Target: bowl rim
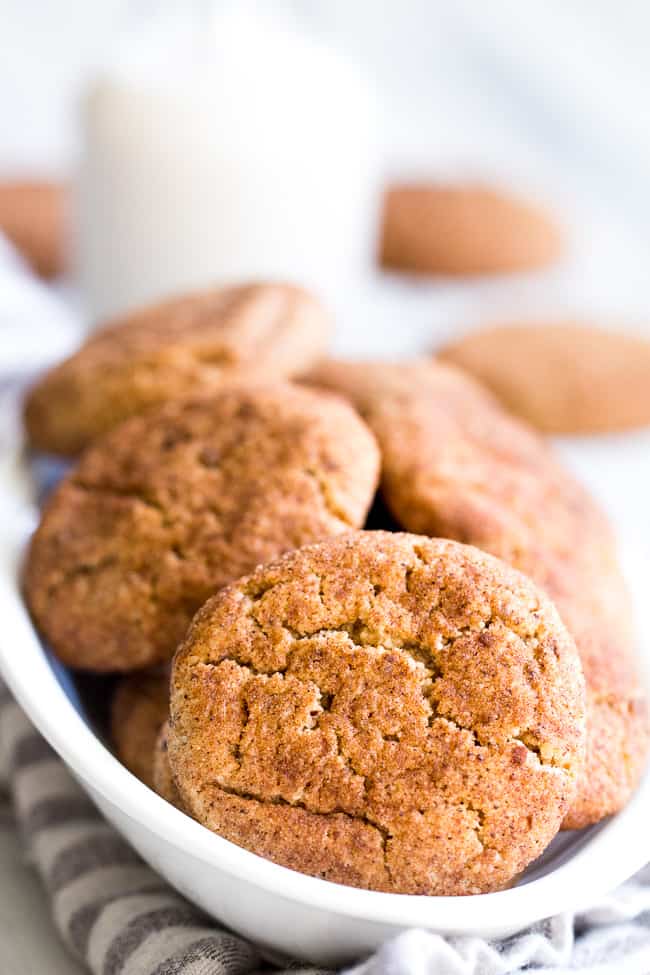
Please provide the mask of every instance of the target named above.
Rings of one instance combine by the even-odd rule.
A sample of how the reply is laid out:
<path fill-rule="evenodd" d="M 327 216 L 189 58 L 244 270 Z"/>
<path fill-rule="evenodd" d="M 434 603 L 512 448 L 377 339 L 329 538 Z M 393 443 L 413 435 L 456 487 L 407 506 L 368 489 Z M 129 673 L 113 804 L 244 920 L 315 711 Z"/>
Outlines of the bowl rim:
<path fill-rule="evenodd" d="M 454 934 L 473 934 L 480 930 L 519 929 L 558 913 L 584 909 L 630 877 L 650 860 L 650 841 L 647 837 L 647 810 L 650 806 L 650 771 L 646 773 L 634 796 L 622 812 L 585 832 L 585 841 L 564 861 L 544 875 L 516 887 L 493 893 L 452 897 L 385 893 L 349 887 L 287 869 L 244 849 L 209 831 L 158 796 L 123 767 L 82 719 L 60 685 L 31 622 L 20 589 L 19 575 L 25 540 L 29 527 L 24 506 L 11 523 L 0 558 L 0 670 L 20 706 L 74 774 L 95 792 L 162 841 L 205 864 L 206 868 L 225 872 L 275 896 L 341 916 L 403 928 L 421 927 Z"/>

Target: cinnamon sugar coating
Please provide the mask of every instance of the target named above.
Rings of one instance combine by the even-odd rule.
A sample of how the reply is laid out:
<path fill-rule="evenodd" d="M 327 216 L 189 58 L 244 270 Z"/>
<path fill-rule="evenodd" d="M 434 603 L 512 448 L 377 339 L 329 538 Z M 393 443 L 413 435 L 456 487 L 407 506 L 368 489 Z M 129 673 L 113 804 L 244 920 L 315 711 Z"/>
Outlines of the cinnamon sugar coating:
<path fill-rule="evenodd" d="M 375 492 L 379 463 L 375 439 L 351 406 L 337 397 L 283 384 L 222 392 L 214 397 L 173 403 L 125 423 L 84 454 L 78 466 L 58 487 L 47 504 L 28 553 L 24 584 L 30 609 L 40 629 L 58 656 L 70 666 L 102 671 L 139 669 L 169 660 L 195 612 L 218 588 L 286 550 L 362 525 Z"/>
<path fill-rule="evenodd" d="M 551 603 L 528 579 L 489 555 L 457 543 L 396 533 L 358 532 L 293 551 L 216 594 L 198 613 L 173 663 L 168 754 L 175 782 L 189 814 L 227 839 L 286 866 L 333 881 L 377 890 L 430 894 L 468 894 L 498 889 L 508 884 L 551 841 L 573 797 L 585 753 L 584 683 L 575 646 Z"/>

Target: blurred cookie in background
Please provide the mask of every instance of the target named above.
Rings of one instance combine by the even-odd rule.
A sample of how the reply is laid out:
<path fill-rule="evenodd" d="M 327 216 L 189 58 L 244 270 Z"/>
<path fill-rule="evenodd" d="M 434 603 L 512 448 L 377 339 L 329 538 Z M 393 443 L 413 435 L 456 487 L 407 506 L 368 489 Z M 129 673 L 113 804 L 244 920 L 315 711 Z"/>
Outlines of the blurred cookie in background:
<path fill-rule="evenodd" d="M 65 265 L 65 213 L 67 190 L 63 184 L 57 182 L 21 180 L 0 180 L 0 232 L 4 233 L 37 274 L 46 278 L 54 277 L 63 272 Z"/>
<path fill-rule="evenodd" d="M 542 431 L 557 434 L 585 434 L 614 432 L 650 425 L 650 342 L 638 336 L 569 321 L 565 322 L 494 325 L 469 334 L 439 350 L 437 357 L 462 368 L 486 385 L 511 412 L 523 418 Z"/>
<path fill-rule="evenodd" d="M 547 265 L 557 260 L 563 252 L 563 234 L 553 216 L 540 206 L 499 189 L 479 184 L 414 183 L 393 184 L 386 194 L 379 262 L 386 268 L 429 275 L 483 275 L 529 270 Z"/>
<path fill-rule="evenodd" d="M 329 314 L 318 299 L 300 287 L 278 283 L 255 282 L 223 288 L 206 289 L 166 299 L 129 313 L 99 330 L 74 354 L 43 375 L 28 393 L 25 404 L 25 427 L 31 446 L 48 453 L 73 456 L 124 420 L 166 402 L 201 393 L 216 393 L 235 380 L 274 380 L 298 374 L 313 365 L 324 353 L 332 326 Z"/>

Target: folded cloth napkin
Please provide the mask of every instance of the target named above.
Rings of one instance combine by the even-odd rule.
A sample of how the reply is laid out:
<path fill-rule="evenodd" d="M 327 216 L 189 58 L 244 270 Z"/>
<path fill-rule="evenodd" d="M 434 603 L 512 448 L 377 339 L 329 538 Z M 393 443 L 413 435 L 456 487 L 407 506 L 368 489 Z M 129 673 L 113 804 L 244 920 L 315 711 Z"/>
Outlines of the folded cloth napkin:
<path fill-rule="evenodd" d="M 36 731 L 0 681 L 0 781 L 7 785 L 24 851 L 42 880 L 58 931 L 69 949 L 95 975 L 246 975 L 272 969 L 255 947 L 203 915 L 154 873 L 103 818 L 51 748 Z M 348 975 L 509 975 L 526 970 L 564 975 L 648 975 L 650 971 L 650 866 L 586 914 L 557 916 L 503 942 L 491 943 L 479 938 L 446 939 L 420 930 L 407 931 L 386 944 L 376 954 L 348 971 Z M 322 970 L 294 965 L 284 966 L 295 975 L 318 975 Z"/>

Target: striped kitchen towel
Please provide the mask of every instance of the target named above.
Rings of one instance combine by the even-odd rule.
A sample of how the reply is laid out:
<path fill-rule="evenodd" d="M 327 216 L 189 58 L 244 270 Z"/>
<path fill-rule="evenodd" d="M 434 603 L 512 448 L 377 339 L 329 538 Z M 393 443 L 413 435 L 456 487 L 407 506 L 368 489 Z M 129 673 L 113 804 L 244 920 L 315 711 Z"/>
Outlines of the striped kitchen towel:
<path fill-rule="evenodd" d="M 0 777 L 8 787 L 24 847 L 46 890 L 55 924 L 68 948 L 95 975 L 246 975 L 272 969 L 254 946 L 200 913 L 148 867 L 112 827 L 108 825 L 47 743 L 43 740 L 0 682 Z M 513 975 L 524 970 L 565 975 L 648 975 L 650 971 L 650 868 L 585 915 L 555 917 L 515 937 L 493 944 L 478 938 L 447 939 L 422 931 L 407 931 L 350 971 L 348 975 Z M 319 970 L 296 965 L 284 966 L 295 975 L 318 975 Z"/>

